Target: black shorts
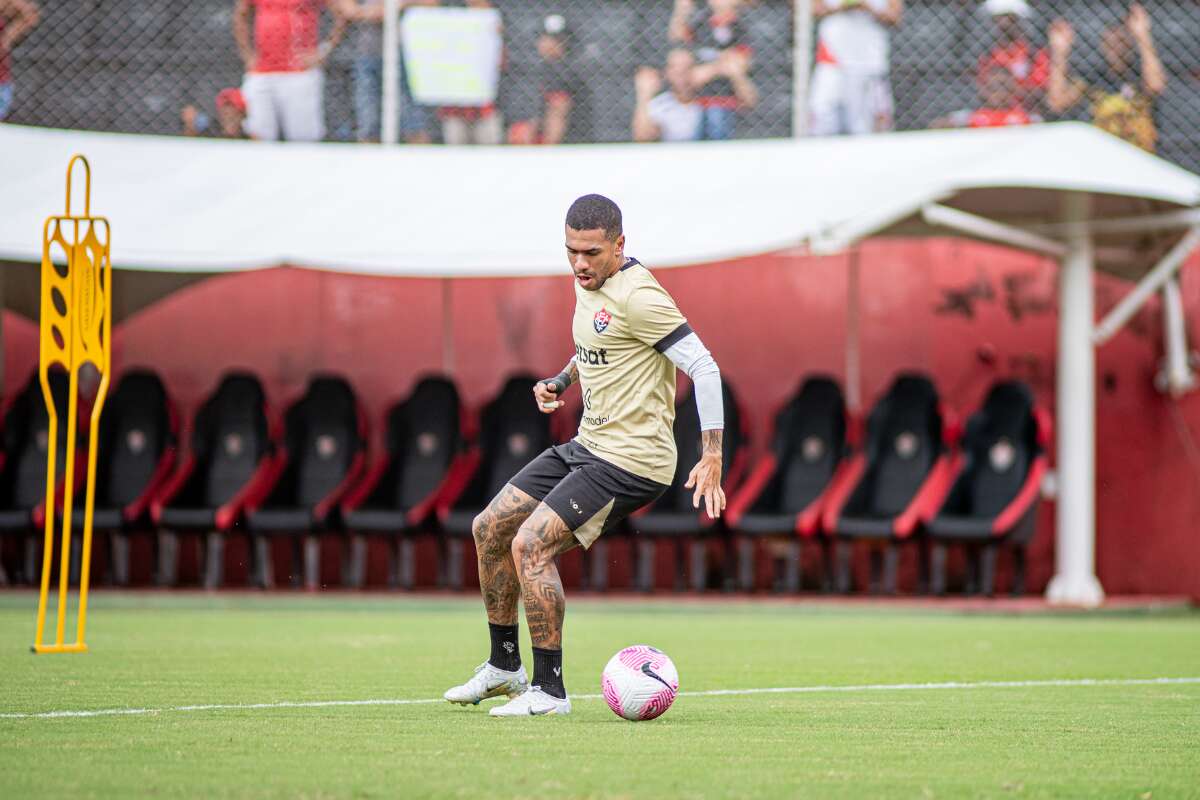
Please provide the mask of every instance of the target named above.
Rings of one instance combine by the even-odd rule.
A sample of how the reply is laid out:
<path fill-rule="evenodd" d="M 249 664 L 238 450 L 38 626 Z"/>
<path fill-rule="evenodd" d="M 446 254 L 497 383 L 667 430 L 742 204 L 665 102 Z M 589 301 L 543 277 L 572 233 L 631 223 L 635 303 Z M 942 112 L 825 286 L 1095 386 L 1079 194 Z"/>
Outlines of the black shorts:
<path fill-rule="evenodd" d="M 533 460 L 508 482 L 516 488 L 543 502 L 561 518 L 585 548 L 631 513 L 659 498 L 669 487 L 626 471 L 596 456 L 574 440 L 566 444 L 550 447 Z"/>

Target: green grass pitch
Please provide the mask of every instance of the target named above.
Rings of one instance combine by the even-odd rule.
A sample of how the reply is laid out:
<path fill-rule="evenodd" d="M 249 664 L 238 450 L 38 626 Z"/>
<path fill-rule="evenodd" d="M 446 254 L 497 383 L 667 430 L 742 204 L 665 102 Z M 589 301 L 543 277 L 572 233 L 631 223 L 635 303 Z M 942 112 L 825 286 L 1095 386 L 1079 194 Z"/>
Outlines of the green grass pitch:
<path fill-rule="evenodd" d="M 620 721 L 600 699 L 577 699 L 570 717 L 504 720 L 445 703 L 177 710 L 193 705 L 437 698 L 486 657 L 486 629 L 478 600 L 353 596 L 94 594 L 87 655 L 30 655 L 36 596 L 0 594 L 0 714 L 61 710 L 154 709 L 147 713 L 64 718 L 0 717 L 0 797 L 552 797 L 948 797 L 1200 797 L 1200 684 L 936 688 L 681 697 L 664 717 L 644 724 Z M 1200 677 L 1200 616 L 1193 614 L 1006 617 L 864 608 L 742 603 L 727 605 L 568 599 L 564 674 L 572 694 L 598 694 L 600 668 L 617 648 L 634 643 L 656 644 L 675 658 L 684 691 L 909 683 Z"/>

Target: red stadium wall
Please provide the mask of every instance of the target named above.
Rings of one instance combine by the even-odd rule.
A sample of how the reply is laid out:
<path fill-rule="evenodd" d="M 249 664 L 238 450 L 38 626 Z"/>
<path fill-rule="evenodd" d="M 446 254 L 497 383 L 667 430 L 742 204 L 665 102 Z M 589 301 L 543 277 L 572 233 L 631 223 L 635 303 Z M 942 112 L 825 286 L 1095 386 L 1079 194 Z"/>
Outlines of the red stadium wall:
<path fill-rule="evenodd" d="M 283 269 L 217 277 L 180 292 L 122 324 L 114 335 L 117 367 L 148 365 L 160 371 L 187 418 L 227 368 L 249 368 L 263 377 L 272 403 L 278 408 L 300 394 L 310 373 L 324 369 L 344 373 L 357 387 L 375 423 L 389 404 L 406 393 L 419 375 L 443 368 L 446 299 L 452 311 L 452 371 L 469 406 L 479 407 L 514 370 L 550 375 L 568 358 L 572 287 L 566 277 L 492 280 L 389 279 Z M 872 242 L 861 248 L 861 356 L 864 405 L 869 406 L 899 370 L 920 369 L 932 374 L 950 406 L 964 414 L 976 407 L 992 379 L 1011 376 L 1029 381 L 1044 404 L 1054 410 L 1056 312 L 1053 264 L 1043 259 L 995 247 L 949 240 Z M 1200 394 L 1173 401 L 1155 392 L 1151 382 L 1161 355 L 1161 322 L 1155 305 L 1098 353 L 1098 572 L 1109 593 L 1186 593 L 1200 601 L 1200 449 Z M 809 372 L 822 371 L 844 379 L 848 255 L 821 258 L 784 253 L 725 264 L 657 272 L 714 354 L 749 414 L 756 448 L 763 446 L 773 411 Z M 8 314 L 5 320 L 5 396 L 23 385 L 37 358 L 34 326 Z M 1053 505 L 1045 503 L 1030 561 L 1030 589 L 1040 592 L 1053 570 Z M 1200 314 L 1200 258 L 1185 269 L 1184 293 L 1190 320 Z M 1129 287 L 1102 277 L 1097 288 L 1101 314 Z"/>

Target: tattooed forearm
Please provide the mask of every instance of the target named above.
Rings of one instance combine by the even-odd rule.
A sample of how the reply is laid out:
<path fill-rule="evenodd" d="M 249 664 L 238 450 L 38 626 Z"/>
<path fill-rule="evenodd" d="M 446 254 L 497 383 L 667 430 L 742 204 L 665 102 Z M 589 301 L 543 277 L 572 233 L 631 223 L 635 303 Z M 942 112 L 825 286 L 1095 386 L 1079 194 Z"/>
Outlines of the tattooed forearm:
<path fill-rule="evenodd" d="M 572 384 L 578 381 L 579 377 L 578 365 L 576 357 L 572 357 L 562 371 L 569 379 Z"/>
<path fill-rule="evenodd" d="M 513 544 L 513 553 L 516 561 L 529 632 L 534 646 L 547 649 L 560 649 L 565 608 L 565 599 L 561 580 L 554 558 L 575 546 L 577 541 L 564 522 L 551 510 L 544 508 L 534 514 L 522 528 Z"/>
<path fill-rule="evenodd" d="M 512 554 L 512 541 L 521 525 L 537 506 L 537 500 L 507 484 L 488 507 L 474 520 L 473 531 L 477 553 L 479 581 L 489 621 L 495 624 L 511 625 L 517 622 L 517 602 L 520 595 L 520 587 Z"/>
<path fill-rule="evenodd" d="M 702 455 L 715 455 L 719 457 L 723 454 L 723 431 L 719 429 L 702 431 Z"/>

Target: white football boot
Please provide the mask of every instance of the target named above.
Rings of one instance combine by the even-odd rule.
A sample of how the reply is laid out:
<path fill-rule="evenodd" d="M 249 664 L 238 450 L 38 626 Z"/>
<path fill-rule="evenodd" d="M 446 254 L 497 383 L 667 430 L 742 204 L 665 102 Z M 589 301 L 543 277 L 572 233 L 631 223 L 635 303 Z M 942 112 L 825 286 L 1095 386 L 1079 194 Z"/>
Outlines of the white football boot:
<path fill-rule="evenodd" d="M 483 700 L 504 695 L 514 699 L 528 690 L 528 677 L 523 665 L 515 671 L 507 671 L 499 669 L 486 661 L 476 668 L 473 677 L 464 684 L 451 688 L 444 693 L 444 698 L 451 703 L 477 705 Z"/>
<path fill-rule="evenodd" d="M 501 706 L 497 706 L 490 709 L 489 714 L 495 717 L 522 717 L 546 715 L 561 715 L 570 714 L 571 706 L 569 699 L 559 699 L 542 691 L 539 686 L 531 686 L 523 693 Z"/>

